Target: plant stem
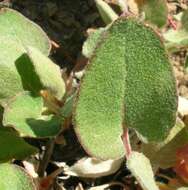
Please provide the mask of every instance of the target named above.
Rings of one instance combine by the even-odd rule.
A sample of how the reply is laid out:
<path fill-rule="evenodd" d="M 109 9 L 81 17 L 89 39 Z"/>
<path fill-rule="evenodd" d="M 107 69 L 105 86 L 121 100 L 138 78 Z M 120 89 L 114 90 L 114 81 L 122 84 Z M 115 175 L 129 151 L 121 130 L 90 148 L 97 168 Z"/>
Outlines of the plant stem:
<path fill-rule="evenodd" d="M 39 177 L 43 177 L 46 169 L 51 157 L 53 150 L 55 142 L 55 140 L 56 139 L 53 138 L 49 139 L 49 140 L 46 145 L 46 147 L 42 160 L 41 160 L 39 165 L 38 172 Z"/>
<path fill-rule="evenodd" d="M 176 22 L 171 18 L 173 17 L 168 16 L 168 21 L 170 26 L 175 30 L 177 29 L 177 25 Z"/>
<path fill-rule="evenodd" d="M 125 154 L 127 158 L 129 157 L 132 151 L 129 138 L 129 133 L 128 128 L 126 128 L 122 136 L 121 136 L 124 146 L 125 150 Z"/>

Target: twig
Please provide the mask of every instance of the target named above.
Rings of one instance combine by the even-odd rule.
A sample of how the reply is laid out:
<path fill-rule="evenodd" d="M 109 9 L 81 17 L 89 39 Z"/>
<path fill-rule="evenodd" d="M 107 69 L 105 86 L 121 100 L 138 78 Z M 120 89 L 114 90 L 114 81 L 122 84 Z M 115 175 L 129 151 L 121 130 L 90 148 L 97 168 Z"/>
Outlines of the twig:
<path fill-rule="evenodd" d="M 171 18 L 173 17 L 168 16 L 168 21 L 170 26 L 175 30 L 177 29 L 177 25 L 176 22 Z"/>
<path fill-rule="evenodd" d="M 53 150 L 55 142 L 55 140 L 56 139 L 53 138 L 49 139 L 49 140 L 46 145 L 46 147 L 42 160 L 41 160 L 39 165 L 38 172 L 39 177 L 43 177 L 46 169 L 51 157 Z"/>

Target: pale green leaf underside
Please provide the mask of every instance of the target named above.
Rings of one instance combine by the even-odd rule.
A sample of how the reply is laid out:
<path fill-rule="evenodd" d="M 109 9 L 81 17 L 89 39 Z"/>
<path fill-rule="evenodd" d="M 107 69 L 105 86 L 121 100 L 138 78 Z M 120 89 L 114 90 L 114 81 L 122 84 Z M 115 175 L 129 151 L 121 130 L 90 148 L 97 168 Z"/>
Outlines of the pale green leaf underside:
<path fill-rule="evenodd" d="M 105 24 L 109 24 L 118 18 L 118 16 L 113 10 L 105 1 L 101 0 L 95 0 L 96 4 L 97 7 L 100 14 L 102 18 L 105 23 Z"/>
<path fill-rule="evenodd" d="M 96 156 L 104 158 L 113 158 L 123 155 L 123 146 L 120 137 L 122 133 L 122 124 L 124 119 L 125 126 L 136 129 L 141 135 L 151 141 L 159 141 L 165 138 L 170 128 L 174 126 L 177 106 L 177 102 L 175 80 L 172 71 L 172 69 L 160 40 L 153 30 L 144 26 L 133 19 L 123 20 L 125 19 L 118 19 L 103 36 L 103 40 L 97 48 L 94 56 L 82 81 L 76 107 L 75 116 L 76 131 L 83 145 L 88 152 Z"/>
<path fill-rule="evenodd" d="M 17 93 L 24 90 L 25 86 L 21 83 L 23 82 L 17 70 L 18 63 L 28 64 L 28 60 L 25 59 L 23 55 L 26 52 L 25 47 L 28 46 L 33 46 L 37 48 L 46 55 L 48 55 L 51 47 L 49 40 L 46 35 L 39 26 L 30 21 L 22 15 L 16 11 L 9 9 L 1 9 L 0 12 L 0 70 L 0 81 L 1 87 L 0 98 L 0 102 L 15 95 Z M 27 90 L 31 90 L 28 87 Z"/>
<path fill-rule="evenodd" d="M 19 137 L 17 133 L 11 129 L 2 127 L 0 127 L 0 162 L 3 162 L 8 161 L 12 159 L 23 159 L 26 157 L 31 155 L 32 154 L 37 152 L 37 149 L 32 146 L 28 144 L 20 137 Z"/>
<path fill-rule="evenodd" d="M 34 184 L 33 179 L 27 174 L 25 170 L 22 169 L 22 168 L 12 164 L 4 163 L 6 164 L 0 164 L 0 189 L 3 190 L 36 190 L 36 188 Z"/>
<path fill-rule="evenodd" d="M 141 153 L 136 152 L 132 152 L 130 156 L 128 157 L 127 162 L 127 167 L 131 172 L 137 180 L 138 182 L 144 190 L 159 190 L 159 189 L 156 184 L 154 180 L 154 176 L 150 162 L 148 158 L 146 157 Z"/>
<path fill-rule="evenodd" d="M 10 97 L 23 90 L 22 82 L 21 78 L 18 73 L 16 68 L 16 64 L 18 60 L 18 58 L 22 55 L 24 51 L 23 47 L 19 46 L 14 42 L 9 40 L 3 41 L 1 41 L 1 36 L 0 38 L 0 81 L 1 87 L 0 96 L 0 100 L 3 100 Z"/>
<path fill-rule="evenodd" d="M 188 46 L 188 32 L 182 29 L 180 30 L 168 30 L 165 34 L 164 32 L 163 36 L 167 43 L 171 43 L 172 44 L 175 46 L 179 46 L 181 47 Z"/>
<path fill-rule="evenodd" d="M 59 132 L 60 128 L 60 119 L 54 116 L 45 116 L 40 114 L 42 114 L 43 102 L 41 97 L 31 97 L 29 93 L 25 92 L 25 93 L 20 94 L 15 97 L 8 104 L 5 109 L 4 118 L 3 124 L 6 126 L 13 126 L 22 136 L 39 137 L 47 137 L 54 136 Z"/>
<path fill-rule="evenodd" d="M 4 8 L 0 10 L 0 35 L 2 39 L 6 41 L 7 39 L 12 40 L 17 43 L 24 47 L 28 46 L 32 46 L 38 48 L 43 54 L 48 55 L 50 51 L 51 47 L 49 40 L 47 36 L 41 28 L 36 24 L 18 12 L 14 10 L 6 8 Z"/>

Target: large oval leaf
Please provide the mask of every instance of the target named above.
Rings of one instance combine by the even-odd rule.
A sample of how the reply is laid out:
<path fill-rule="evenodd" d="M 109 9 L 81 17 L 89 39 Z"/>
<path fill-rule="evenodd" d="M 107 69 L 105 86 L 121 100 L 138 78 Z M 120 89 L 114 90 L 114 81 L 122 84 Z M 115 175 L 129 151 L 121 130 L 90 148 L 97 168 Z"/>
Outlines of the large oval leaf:
<path fill-rule="evenodd" d="M 75 113 L 75 118 L 76 132 L 85 148 L 92 154 L 104 158 L 113 158 L 123 155 L 123 150 L 120 136 L 122 132 L 122 123 L 124 122 L 126 126 L 136 129 L 143 137 L 150 141 L 159 141 L 165 138 L 169 129 L 174 126 L 177 106 L 176 87 L 174 78 L 171 66 L 165 53 L 164 48 L 159 38 L 151 28 L 145 26 L 133 19 L 118 19 L 103 36 L 103 40 L 97 48 L 94 56 L 82 82 L 79 93 Z"/>
<path fill-rule="evenodd" d="M 0 164 L 0 189 L 3 190 L 35 190 L 37 189 L 35 185 L 34 184 L 33 179 L 27 174 L 25 170 L 20 167 L 19 167 L 15 165 L 6 163 L 7 164 Z"/>

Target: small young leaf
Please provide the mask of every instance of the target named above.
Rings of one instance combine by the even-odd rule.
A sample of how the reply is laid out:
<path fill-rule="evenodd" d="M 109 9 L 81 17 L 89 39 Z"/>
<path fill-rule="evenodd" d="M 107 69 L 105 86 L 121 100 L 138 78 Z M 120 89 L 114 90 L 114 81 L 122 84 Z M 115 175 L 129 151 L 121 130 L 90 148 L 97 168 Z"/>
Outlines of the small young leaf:
<path fill-rule="evenodd" d="M 165 0 L 135 0 L 135 2 L 137 2 L 139 10 L 139 11 L 144 13 L 145 15 L 145 20 L 148 21 L 153 24 L 159 27 L 161 27 L 165 25 L 167 21 L 168 11 L 167 4 Z"/>
<path fill-rule="evenodd" d="M 15 131 L 9 128 L 0 127 L 0 162 L 3 162 L 8 161 L 12 159 L 23 159 L 28 156 L 38 151 L 37 150 L 35 147 L 34 147 L 28 144 L 20 137 L 18 135 Z"/>
<path fill-rule="evenodd" d="M 143 25 L 134 19 L 120 19 L 115 22 L 112 25 L 104 34 L 103 40 L 97 48 L 89 66 L 82 81 L 76 107 L 75 118 L 76 132 L 86 150 L 93 155 L 105 158 L 117 158 L 123 154 L 123 147 L 121 139 L 122 129 L 122 123 L 124 122 L 126 127 L 130 127 L 135 129 L 144 137 L 149 141 L 159 141 L 164 140 L 168 132 L 174 125 L 176 116 L 177 100 L 175 80 L 173 75 L 171 66 L 165 53 L 164 48 L 159 38 L 152 29 Z"/>
<path fill-rule="evenodd" d="M 159 189 L 156 184 L 154 180 L 154 176 L 150 162 L 148 158 L 146 157 L 141 153 L 136 152 L 132 152 L 130 156 L 127 160 L 127 166 L 128 168 L 137 180 L 138 182 L 144 190 L 159 190 Z"/>
<path fill-rule="evenodd" d="M 101 16 L 103 20 L 106 24 L 110 24 L 110 23 L 118 18 L 118 16 L 108 4 L 102 0 L 95 0 L 96 4 L 96 5 Z"/>
<path fill-rule="evenodd" d="M 73 109 L 73 105 L 75 97 L 75 94 L 72 95 L 66 99 L 66 101 L 64 105 L 60 111 L 60 114 L 63 119 L 70 117 L 72 113 Z"/>
<path fill-rule="evenodd" d="M 176 30 L 171 29 L 169 30 L 163 34 L 164 40 L 165 38 L 166 43 L 165 45 L 167 49 L 172 50 L 170 49 L 177 48 L 175 49 L 179 48 L 188 47 L 188 33 L 187 31 L 182 29 Z"/>
<path fill-rule="evenodd" d="M 60 129 L 60 125 L 61 121 L 57 116 L 48 116 L 42 115 L 43 101 L 41 97 L 31 97 L 29 93 L 25 92 L 26 93 L 20 93 L 9 102 L 5 109 L 4 118 L 3 124 L 6 126 L 13 126 L 22 136 L 39 137 L 48 137 L 57 135 Z"/>
<path fill-rule="evenodd" d="M 92 33 L 91 33 L 87 39 L 84 43 L 82 51 L 83 55 L 87 58 L 91 58 L 91 57 L 93 54 L 97 45 L 101 39 L 101 37 L 103 33 L 106 29 L 104 28 L 100 28 L 98 29 Z"/>
<path fill-rule="evenodd" d="M 179 48 L 184 48 L 188 47 L 188 10 L 187 10 L 183 12 L 181 19 L 181 27 L 177 30 L 173 30 L 171 29 L 164 33 L 163 36 L 166 42 L 166 48 L 169 50 L 173 50 L 173 51 Z"/>
<path fill-rule="evenodd" d="M 55 64 L 47 57 L 44 55 L 38 50 L 33 47 L 28 47 L 27 49 L 28 55 L 32 64 L 35 75 L 37 75 L 40 81 L 41 85 L 44 88 L 50 91 L 53 95 L 59 99 L 62 99 L 63 95 L 64 97 L 65 89 L 65 85 L 63 80 L 61 76 L 60 67 Z M 25 75 L 25 80 L 29 82 L 30 78 L 28 75 Z M 26 70 L 30 69 L 28 67 L 29 64 L 28 64 L 26 65 L 25 66 L 27 68 Z M 24 74 L 25 69 L 22 70 L 22 71 L 23 76 Z M 23 66 L 22 64 L 23 67 L 24 69 L 24 64 Z"/>
<path fill-rule="evenodd" d="M 15 165 L 6 163 L 4 164 L 0 164 L 0 189 L 3 190 L 35 190 L 37 189 L 32 178 L 28 175 L 24 169 Z"/>

